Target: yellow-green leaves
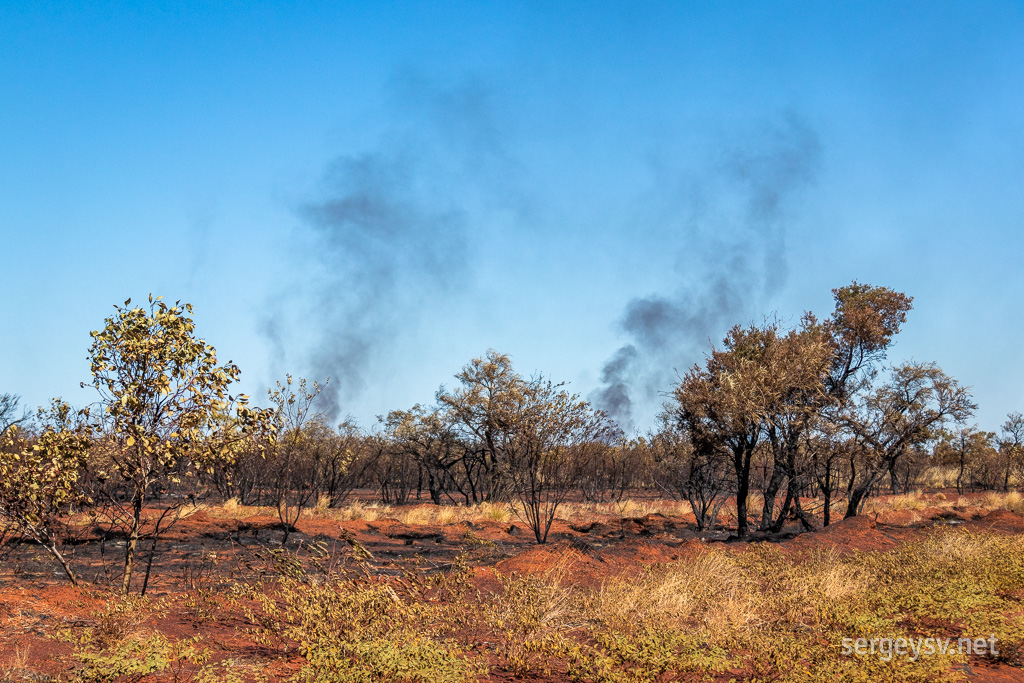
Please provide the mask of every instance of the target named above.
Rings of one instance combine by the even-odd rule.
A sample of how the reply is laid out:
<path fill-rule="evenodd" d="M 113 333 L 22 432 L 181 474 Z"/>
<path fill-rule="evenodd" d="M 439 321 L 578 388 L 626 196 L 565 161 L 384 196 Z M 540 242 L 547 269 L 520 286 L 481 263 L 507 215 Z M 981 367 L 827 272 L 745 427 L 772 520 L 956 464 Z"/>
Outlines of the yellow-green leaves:
<path fill-rule="evenodd" d="M 61 539 L 65 526 L 64 517 L 74 505 L 87 500 L 78 484 L 90 443 L 88 429 L 79 418 L 86 417 L 85 410 L 73 415 L 69 406 L 61 401 L 54 401 L 49 410 L 41 411 L 35 432 L 22 431 L 16 427 L 7 431 L 0 439 L 0 520 L 41 545 L 59 561 L 72 581 L 76 580 L 72 570 L 60 551 Z"/>
<path fill-rule="evenodd" d="M 194 469 L 205 471 L 231 459 L 238 443 L 272 431 L 271 411 L 247 408 L 245 399 L 234 399 L 227 390 L 241 372 L 233 362 L 218 366 L 215 348 L 195 336 L 191 304 L 166 304 L 161 297 L 148 296 L 148 306 L 130 306 L 131 298 L 104 321 L 104 328 L 91 334 L 93 341 L 89 352 L 92 381 L 104 410 L 95 426 L 113 446 L 108 454 L 111 469 L 132 488 L 131 499 L 134 510 L 129 536 L 135 539 L 141 522 L 139 513 L 152 487 L 171 482 Z M 129 583 L 134 543 L 126 545 L 125 587 Z"/>

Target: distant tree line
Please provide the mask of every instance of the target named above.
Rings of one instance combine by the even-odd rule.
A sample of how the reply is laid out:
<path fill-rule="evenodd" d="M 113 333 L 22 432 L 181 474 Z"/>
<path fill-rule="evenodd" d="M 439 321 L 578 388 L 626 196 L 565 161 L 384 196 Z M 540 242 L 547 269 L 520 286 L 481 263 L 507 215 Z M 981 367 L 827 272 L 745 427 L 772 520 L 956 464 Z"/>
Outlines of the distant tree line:
<path fill-rule="evenodd" d="M 928 467 L 941 466 L 955 472 L 957 490 L 1010 489 L 1024 475 L 1024 416 L 1013 412 L 997 435 L 968 424 L 976 407 L 968 390 L 932 363 L 885 364 L 887 354 L 911 307 L 911 298 L 894 290 L 855 283 L 834 290 L 835 308 L 825 320 L 808 313 L 791 329 L 776 320 L 732 328 L 722 343 L 683 376 L 667 398 L 656 431 L 627 438 L 602 412 L 545 376 L 525 377 L 516 372 L 509 357 L 493 350 L 465 365 L 452 389 L 439 389 L 432 404 L 391 411 L 368 430 L 346 421 L 335 426 L 316 408 L 323 385 L 288 376 L 269 392 L 269 408 L 252 407 L 247 396 L 228 393 L 240 372 L 233 363 L 219 365 L 214 348 L 195 335 L 191 306 L 154 299 L 141 306 L 126 300 L 93 336 L 89 362 L 98 401 L 78 411 L 59 400 L 33 417 L 20 412 L 16 395 L 0 395 L 0 518 L 3 533 L 44 546 L 74 583 L 78 580 L 64 547 L 83 520 L 101 528 L 105 538 L 124 540 L 121 587 L 145 592 L 161 536 L 197 501 L 228 501 L 276 509 L 285 543 L 305 509 L 343 506 L 355 489 L 375 491 L 380 501 L 393 506 L 427 500 L 439 506 L 511 501 L 540 544 L 546 541 L 559 506 L 570 496 L 589 502 L 617 501 L 640 490 L 689 502 L 700 530 L 713 529 L 726 502 L 735 502 L 737 536 L 780 530 L 789 519 L 811 529 L 816 520 L 829 525 L 833 505 L 841 505 L 846 518 L 858 514 L 871 494 L 913 490 Z"/>

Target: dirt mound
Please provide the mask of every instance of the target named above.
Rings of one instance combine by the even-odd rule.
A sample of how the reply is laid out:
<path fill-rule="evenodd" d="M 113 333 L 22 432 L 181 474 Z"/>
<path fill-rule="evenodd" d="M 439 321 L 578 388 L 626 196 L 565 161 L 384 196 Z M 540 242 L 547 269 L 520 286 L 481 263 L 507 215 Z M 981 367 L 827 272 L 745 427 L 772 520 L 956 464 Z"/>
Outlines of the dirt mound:
<path fill-rule="evenodd" d="M 612 522 L 598 521 L 593 521 L 585 523 L 570 524 L 569 527 L 576 532 L 600 537 L 649 536 L 670 533 L 685 524 L 659 513 L 651 513 L 642 517 L 622 518 Z"/>
<path fill-rule="evenodd" d="M 815 532 L 802 534 L 784 543 L 784 547 L 796 550 L 814 549 L 819 547 L 832 548 L 842 552 L 871 551 L 887 550 L 894 547 L 899 540 L 888 528 L 880 528 L 873 517 L 859 516 L 842 520 Z"/>
<path fill-rule="evenodd" d="M 418 525 L 412 526 L 396 521 L 387 520 L 379 525 L 371 525 L 371 527 L 377 530 L 386 537 L 409 541 L 415 540 L 434 539 L 442 538 L 444 535 L 442 528 L 423 525 Z"/>
<path fill-rule="evenodd" d="M 568 540 L 551 544 L 539 545 L 528 549 L 512 557 L 497 563 L 494 568 L 500 573 L 507 575 L 513 573 L 531 575 L 553 573 L 571 570 L 575 573 L 583 565 L 592 565 L 597 561 L 590 554 L 575 547 Z"/>
<path fill-rule="evenodd" d="M 645 566 L 677 560 L 683 549 L 634 539 L 612 547 L 603 547 L 592 544 L 583 539 L 577 539 L 572 541 L 564 540 L 549 544 L 532 547 L 510 558 L 498 562 L 494 568 L 499 574 L 549 575 L 567 583 L 583 586 L 595 586 L 612 576 L 637 571 Z"/>
<path fill-rule="evenodd" d="M 624 532 L 622 524 L 610 524 L 600 521 L 570 525 L 571 529 L 579 533 L 597 537 L 602 537 L 621 536 Z"/>
<path fill-rule="evenodd" d="M 972 531 L 993 531 L 1011 534 L 1024 533 L 1024 516 L 1007 510 L 995 510 L 984 516 L 976 518 L 963 525 L 965 529 Z"/>
<path fill-rule="evenodd" d="M 239 531 L 256 532 L 281 529 L 281 521 L 276 517 L 272 517 L 268 515 L 257 515 L 244 518 L 238 521 L 238 527 Z"/>

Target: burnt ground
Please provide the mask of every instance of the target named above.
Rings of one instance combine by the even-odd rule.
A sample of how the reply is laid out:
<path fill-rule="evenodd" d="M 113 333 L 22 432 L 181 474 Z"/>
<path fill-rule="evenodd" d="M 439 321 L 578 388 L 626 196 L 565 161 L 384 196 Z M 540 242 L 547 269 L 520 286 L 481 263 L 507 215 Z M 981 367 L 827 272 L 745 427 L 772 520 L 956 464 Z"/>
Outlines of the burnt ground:
<path fill-rule="evenodd" d="M 328 562 L 351 563 L 354 552 L 364 560 L 360 570 L 384 577 L 397 577 L 412 567 L 428 573 L 447 570 L 460 561 L 470 565 L 475 585 L 484 589 L 497 585 L 496 574 L 535 574 L 562 566 L 567 582 L 596 587 L 611 576 L 640 571 L 645 566 L 673 561 L 715 543 L 741 552 L 747 545 L 730 537 L 728 530 L 697 534 L 692 515 L 648 514 L 630 517 L 591 513 L 585 516 L 556 520 L 546 545 L 536 545 L 532 532 L 518 518 L 500 522 L 482 519 L 439 525 L 406 524 L 395 518 L 347 521 L 303 515 L 287 542 L 288 549 Z M 117 581 L 124 538 L 104 537 L 101 527 L 83 528 L 71 550 L 85 586 L 73 589 L 41 548 L 24 544 L 8 549 L 0 567 L 0 680 L 55 680 L 62 670 L 71 647 L 50 637 L 56 629 L 84 623 L 108 600 Z M 201 510 L 179 521 L 159 540 L 148 591 L 153 598 L 177 596 L 187 589 L 225 590 L 232 581 L 249 579 L 264 566 L 271 551 L 280 547 L 283 534 L 276 516 L 260 515 L 236 518 L 215 509 Z M 777 534 L 756 536 L 791 552 L 834 547 L 838 552 L 885 551 L 925 533 L 931 527 L 949 525 L 1008 534 L 1024 534 L 1024 516 L 1002 510 L 990 511 L 968 497 L 963 505 L 926 505 L 915 510 L 891 510 L 837 522 L 826 528 L 802 534 L 796 522 Z M 261 649 L 241 633 L 244 623 L 238 614 L 200 623 L 179 611 L 163 617 L 157 629 L 173 637 L 200 635 L 239 661 L 259 661 Z M 983 664 L 970 671 L 970 681 L 1024 681 L 1021 669 Z M 273 678 L 288 673 L 286 661 L 263 671 Z M 507 676 L 496 672 L 490 680 L 507 680 Z"/>

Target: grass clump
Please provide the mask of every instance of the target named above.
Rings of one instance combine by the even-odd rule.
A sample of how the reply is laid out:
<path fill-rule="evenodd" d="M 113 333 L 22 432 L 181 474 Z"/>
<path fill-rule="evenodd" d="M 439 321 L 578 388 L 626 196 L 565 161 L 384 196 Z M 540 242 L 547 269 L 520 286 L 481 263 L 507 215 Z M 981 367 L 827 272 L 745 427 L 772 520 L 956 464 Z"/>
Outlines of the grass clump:
<path fill-rule="evenodd" d="M 551 675 L 558 660 L 573 651 L 573 645 L 567 636 L 576 624 L 573 604 L 576 597 L 573 590 L 562 585 L 565 567 L 557 566 L 540 576 L 519 575 L 497 576 L 502 588 L 483 606 L 482 617 L 498 643 L 496 650 L 502 668 L 518 677 Z"/>
<path fill-rule="evenodd" d="M 924 539 L 889 552 L 842 554 L 829 550 L 793 555 L 767 544 L 754 545 L 740 553 L 708 549 L 683 560 L 644 572 L 641 576 L 612 580 L 601 589 L 583 595 L 579 618 L 587 622 L 592 638 L 581 642 L 568 656 L 569 672 L 573 680 L 610 682 L 675 680 L 695 676 L 716 677 L 738 669 L 750 680 L 819 681 L 964 681 L 959 668 L 967 657 L 954 653 L 912 659 L 908 656 L 856 656 L 843 652 L 843 639 L 870 638 L 971 638 L 996 636 L 1002 662 L 1020 665 L 1024 633 L 1019 618 L 1024 587 L 1024 539 L 954 530 L 937 530 Z"/>
<path fill-rule="evenodd" d="M 258 643 L 279 648 L 302 659 L 301 668 L 290 680 L 300 683 L 371 683 L 389 681 L 400 683 L 458 683 L 475 679 L 483 669 L 467 657 L 463 648 L 438 636 L 440 611 L 432 607 L 427 601 L 403 598 L 388 582 L 351 578 L 331 572 L 320 574 L 309 572 L 292 560 L 274 583 L 250 594 L 254 605 L 246 610 L 254 627 L 251 631 Z"/>

